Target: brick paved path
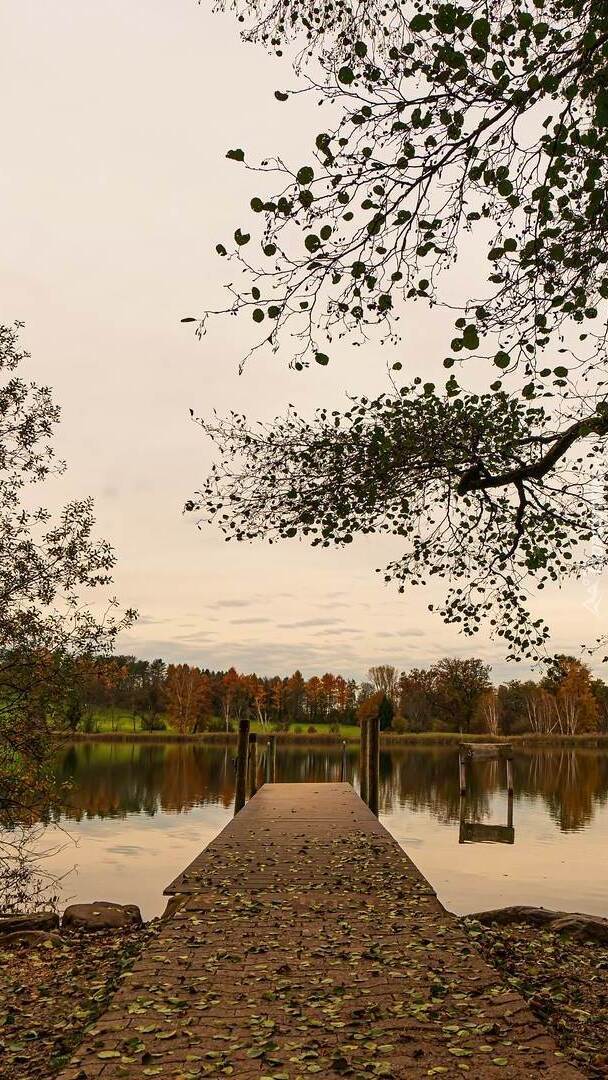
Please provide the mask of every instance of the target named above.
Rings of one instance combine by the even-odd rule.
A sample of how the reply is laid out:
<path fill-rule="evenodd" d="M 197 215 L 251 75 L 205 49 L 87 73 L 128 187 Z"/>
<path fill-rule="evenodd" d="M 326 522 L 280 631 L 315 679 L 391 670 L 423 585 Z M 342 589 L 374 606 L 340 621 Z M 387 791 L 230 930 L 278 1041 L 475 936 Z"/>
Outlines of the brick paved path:
<path fill-rule="evenodd" d="M 311 1076 L 338 1078 L 480 1078 L 573 1080 L 581 1075 L 558 1055 L 554 1043 L 523 1002 L 475 952 L 454 917 L 444 910 L 427 881 L 347 784 L 268 784 L 166 891 L 187 894 L 184 906 L 164 923 L 158 937 L 142 955 L 105 1014 L 97 1022 L 60 1080 L 160 1077 L 164 1080 L 230 1077 L 240 1080 L 308 1080 Z"/>

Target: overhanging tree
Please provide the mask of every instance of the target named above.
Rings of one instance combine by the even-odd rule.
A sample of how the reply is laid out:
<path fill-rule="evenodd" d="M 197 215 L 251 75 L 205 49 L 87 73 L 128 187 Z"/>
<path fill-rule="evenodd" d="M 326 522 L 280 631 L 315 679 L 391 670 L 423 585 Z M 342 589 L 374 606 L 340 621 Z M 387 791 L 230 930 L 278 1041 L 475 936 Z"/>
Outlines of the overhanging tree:
<path fill-rule="evenodd" d="M 36 487 L 64 469 L 53 453 L 52 436 L 61 415 L 48 388 L 24 381 L 16 371 L 26 355 L 19 349 L 18 326 L 0 326 L 0 895 L 0 907 L 25 901 L 24 891 L 30 880 L 20 840 L 40 807 L 53 791 L 52 755 L 54 734 L 62 727 L 71 705 L 78 676 L 78 660 L 109 651 L 118 632 L 132 623 L 135 612 L 117 613 L 113 599 L 99 618 L 85 604 L 86 594 L 111 582 L 110 573 L 116 558 L 108 542 L 95 538 L 92 500 L 71 501 L 56 516 L 36 502 Z"/>
<path fill-rule="evenodd" d="M 251 318 L 260 335 L 252 347 L 291 348 L 294 367 L 328 363 L 337 338 L 361 344 L 398 341 L 398 317 L 409 303 L 457 308 L 442 362 L 451 372 L 444 387 L 417 379 L 386 397 L 356 400 L 343 414 L 320 412 L 312 423 L 290 414 L 269 427 L 252 427 L 237 417 L 203 424 L 219 445 L 223 461 L 190 507 L 203 508 L 237 537 L 312 535 L 315 542 L 348 543 L 355 533 L 387 529 L 406 538 L 406 554 L 386 571 L 402 585 L 439 573 L 452 582 L 442 614 L 473 633 L 488 615 L 518 654 L 538 655 L 547 636 L 547 627 L 527 616 L 527 586 L 604 565 L 606 528 L 604 447 L 608 429 L 606 386 L 608 167 L 608 6 L 599 0 L 465 0 L 461 3 L 252 3 L 236 1 L 246 34 L 279 51 L 303 39 L 301 86 L 322 98 L 332 119 L 310 153 L 292 167 L 276 156 L 259 167 L 273 178 L 274 191 L 251 198 L 252 222 L 235 229 L 233 249 L 218 243 L 218 254 L 237 262 L 240 272 L 226 312 Z M 479 296 L 453 301 L 458 261 L 483 249 L 489 268 Z M 488 383 L 480 394 L 466 393 L 467 358 L 484 357 Z M 227 155 L 250 166 L 240 147 Z M 210 311 L 199 320 L 198 331 L 205 331 Z M 280 481 L 273 495 L 273 471 Z"/>

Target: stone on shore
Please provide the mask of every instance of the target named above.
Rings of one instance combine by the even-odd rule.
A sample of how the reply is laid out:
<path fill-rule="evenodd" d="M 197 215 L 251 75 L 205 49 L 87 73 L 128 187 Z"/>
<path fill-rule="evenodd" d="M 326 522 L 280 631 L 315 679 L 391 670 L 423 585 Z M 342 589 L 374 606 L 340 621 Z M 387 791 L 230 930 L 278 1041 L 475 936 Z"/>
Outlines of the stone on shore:
<path fill-rule="evenodd" d="M 510 906 L 503 908 L 475 913 L 465 917 L 487 926 L 521 923 L 546 928 L 554 932 L 570 936 L 580 941 L 594 941 L 608 944 L 608 919 L 597 916 L 555 911 L 539 908 L 523 906 Z"/>
<path fill-rule="evenodd" d="M 66 907 L 61 926 L 79 928 L 85 930 L 100 930 L 130 928 L 142 925 L 142 919 L 140 909 L 135 905 L 124 905 L 103 901 L 98 901 L 88 904 L 76 904 Z"/>
<path fill-rule="evenodd" d="M 59 916 L 53 911 L 48 910 L 36 913 L 16 914 L 0 916 L 0 936 L 28 931 L 48 931 L 56 929 L 59 925 Z"/>

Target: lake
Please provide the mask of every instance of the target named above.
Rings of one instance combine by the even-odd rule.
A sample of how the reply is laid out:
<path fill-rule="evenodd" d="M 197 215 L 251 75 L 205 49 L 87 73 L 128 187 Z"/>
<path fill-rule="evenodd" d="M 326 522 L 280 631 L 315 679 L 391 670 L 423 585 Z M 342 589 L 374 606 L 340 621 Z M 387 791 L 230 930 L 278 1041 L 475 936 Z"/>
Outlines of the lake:
<path fill-rule="evenodd" d="M 608 753 L 602 751 L 559 749 L 518 752 L 514 758 L 513 832 L 506 829 L 509 813 L 502 762 L 476 762 L 470 770 L 470 789 L 462 805 L 459 797 L 457 752 L 454 748 L 406 745 L 380 752 L 380 818 L 433 885 L 446 908 L 458 913 L 520 903 L 608 916 Z M 56 761 L 57 774 L 70 785 L 63 805 L 53 808 L 45 842 L 62 848 L 47 859 L 47 868 L 63 876 L 63 902 L 104 900 L 138 903 L 146 919 L 162 913 L 165 903 L 162 890 L 221 829 L 231 819 L 234 794 L 233 748 L 216 745 L 89 741 L 63 747 Z M 277 747 L 277 780 L 296 782 L 339 780 L 341 753 L 339 747 L 290 744 Z M 347 778 L 358 789 L 358 747 L 348 747 Z M 466 828 L 474 824 L 505 826 L 498 830 Z M 476 842 L 497 836 L 514 842 Z M 475 842 L 459 842 L 463 834 L 473 835 Z"/>

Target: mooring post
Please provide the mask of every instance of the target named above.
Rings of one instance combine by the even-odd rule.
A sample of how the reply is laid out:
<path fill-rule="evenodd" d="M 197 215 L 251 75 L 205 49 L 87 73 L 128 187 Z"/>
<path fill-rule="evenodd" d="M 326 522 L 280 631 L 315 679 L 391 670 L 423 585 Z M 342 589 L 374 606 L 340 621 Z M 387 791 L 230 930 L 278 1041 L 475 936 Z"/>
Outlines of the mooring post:
<path fill-rule="evenodd" d="M 236 767 L 235 804 L 235 815 L 244 807 L 246 799 L 246 787 L 247 765 L 248 743 L 250 723 L 249 718 L 245 717 L 239 721 Z"/>
<path fill-rule="evenodd" d="M 346 742 L 344 739 L 342 742 L 342 749 L 341 766 L 340 779 L 343 783 L 346 779 L 346 768 L 347 764 L 346 747 Z"/>
<path fill-rule="evenodd" d="M 253 732 L 249 732 L 249 797 L 251 798 L 257 792 L 257 735 Z"/>
<path fill-rule="evenodd" d="M 461 749 L 459 752 L 459 790 L 461 796 L 466 794 L 466 762 L 464 754 Z"/>
<path fill-rule="evenodd" d="M 368 804 L 371 811 L 378 817 L 379 809 L 379 717 L 374 717 L 369 719 L 368 736 Z"/>
<path fill-rule="evenodd" d="M 513 792 L 508 792 L 507 813 L 507 826 L 509 829 L 513 829 L 513 813 L 514 799 Z"/>
<path fill-rule="evenodd" d="M 512 758 L 509 754 L 506 758 L 506 779 L 507 791 L 509 795 L 513 795 L 514 790 L 513 781 L 513 765 Z"/>
<path fill-rule="evenodd" d="M 367 717 L 360 718 L 360 752 L 359 763 L 360 785 L 360 797 L 366 804 L 368 801 L 368 740 L 369 722 Z"/>
<path fill-rule="evenodd" d="M 276 734 L 271 734 L 268 739 L 267 748 L 267 782 L 272 783 L 276 783 L 276 750 L 277 738 Z"/>

